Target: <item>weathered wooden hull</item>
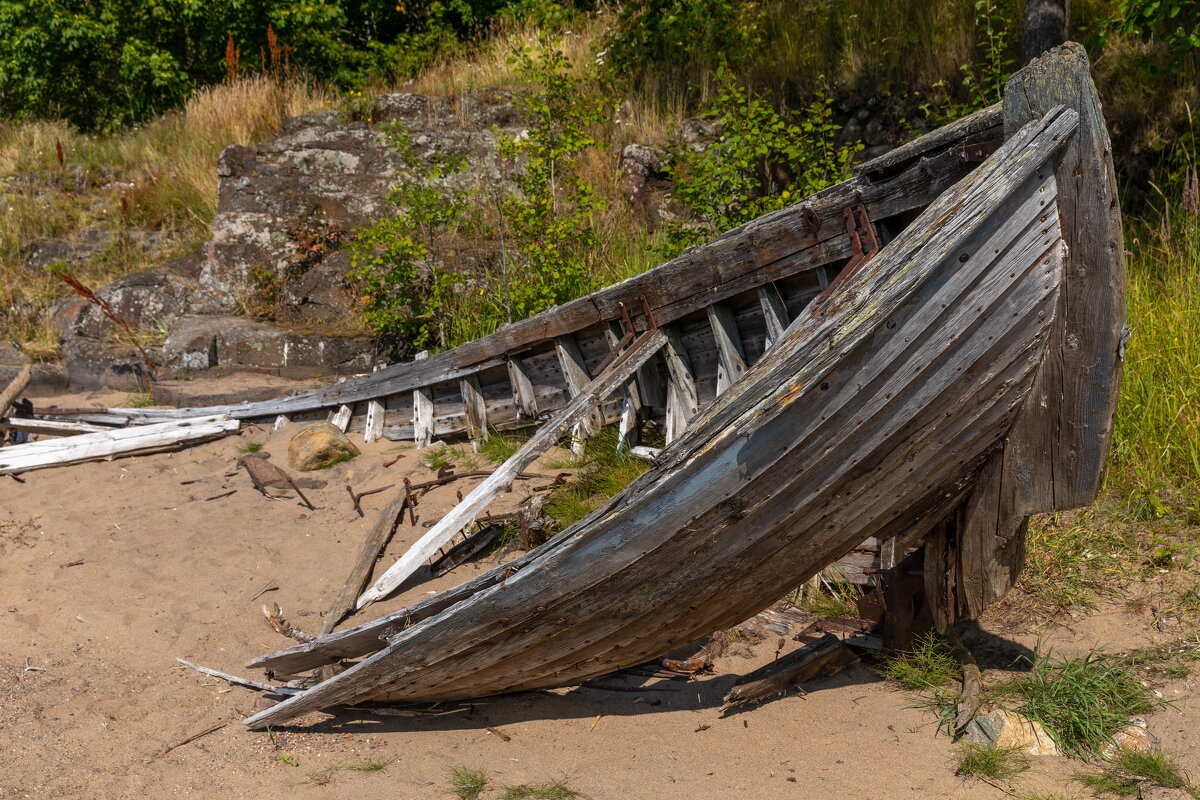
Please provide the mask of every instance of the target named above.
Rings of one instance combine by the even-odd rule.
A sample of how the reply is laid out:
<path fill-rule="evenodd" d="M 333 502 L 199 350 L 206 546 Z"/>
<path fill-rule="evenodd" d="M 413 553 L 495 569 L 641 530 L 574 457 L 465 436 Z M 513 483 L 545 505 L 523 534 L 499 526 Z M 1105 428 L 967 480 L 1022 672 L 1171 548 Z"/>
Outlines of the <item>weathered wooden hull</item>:
<path fill-rule="evenodd" d="M 315 665 L 342 656 L 378 652 L 321 684 L 247 720 L 251 726 L 274 725 L 316 708 L 371 699 L 447 700 L 576 683 L 650 658 L 750 616 L 870 536 L 890 536 L 944 514 L 949 499 L 961 497 L 1011 427 L 1042 366 L 1060 302 L 1064 244 L 1057 214 L 1055 157 L 1074 132 L 1079 115 L 1061 106 L 1017 132 L 982 166 L 944 193 L 876 256 L 799 314 L 771 349 L 697 417 L 648 472 L 597 512 L 519 560 L 397 615 L 250 662 L 280 670 Z"/>

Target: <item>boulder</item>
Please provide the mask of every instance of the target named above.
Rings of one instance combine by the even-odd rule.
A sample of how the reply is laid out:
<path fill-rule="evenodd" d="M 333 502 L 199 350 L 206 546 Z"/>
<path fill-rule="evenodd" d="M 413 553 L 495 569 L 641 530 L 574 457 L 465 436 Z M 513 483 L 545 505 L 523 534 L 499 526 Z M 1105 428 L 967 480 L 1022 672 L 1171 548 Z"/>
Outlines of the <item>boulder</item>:
<path fill-rule="evenodd" d="M 328 422 L 317 422 L 307 426 L 294 436 L 289 443 L 288 454 L 289 467 L 299 471 L 308 471 L 324 468 L 340 462 L 348 460 L 360 454 L 359 450 L 340 429 Z"/>
<path fill-rule="evenodd" d="M 1146 720 L 1140 717 L 1132 717 L 1126 726 L 1113 735 L 1113 741 L 1104 748 L 1101 754 L 1105 759 L 1115 759 L 1124 752 L 1150 752 L 1158 747 L 1158 739 L 1149 732 Z"/>
<path fill-rule="evenodd" d="M 181 318 L 172 329 L 163 347 L 163 366 L 192 373 L 218 367 L 224 370 L 246 369 L 267 371 L 284 377 L 303 378 L 334 374 L 348 375 L 369 371 L 374 356 L 374 340 L 369 337 L 346 337 L 306 335 L 242 317 L 219 315 L 190 315 Z"/>
<path fill-rule="evenodd" d="M 967 740 L 977 744 L 1001 748 L 1019 747 L 1032 755 L 1057 755 L 1059 751 L 1055 743 L 1039 722 L 1024 715 L 1004 709 L 997 709 L 976 717 L 967 727 L 964 733 Z"/>

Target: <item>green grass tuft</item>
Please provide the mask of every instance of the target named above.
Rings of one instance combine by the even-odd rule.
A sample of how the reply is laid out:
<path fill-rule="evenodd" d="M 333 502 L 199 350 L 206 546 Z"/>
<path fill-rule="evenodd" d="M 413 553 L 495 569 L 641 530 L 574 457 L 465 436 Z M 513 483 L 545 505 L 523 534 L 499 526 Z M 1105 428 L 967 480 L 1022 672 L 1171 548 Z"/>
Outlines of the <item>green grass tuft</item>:
<path fill-rule="evenodd" d="M 580 470 L 577 480 L 553 492 L 544 505 L 544 512 L 555 520 L 560 531 L 586 517 L 627 486 L 649 468 L 649 462 L 616 451 L 618 432 L 613 428 L 607 426 L 586 442 L 584 456 L 572 465 Z"/>
<path fill-rule="evenodd" d="M 368 773 L 381 771 L 392 764 L 395 763 L 396 759 L 367 759 L 360 762 L 352 762 L 345 765 L 341 768 L 351 771 Z"/>
<path fill-rule="evenodd" d="M 456 766 L 449 769 L 449 788 L 451 793 L 462 800 L 477 800 L 490 785 L 490 781 L 483 771 L 462 766 Z"/>
<path fill-rule="evenodd" d="M 1028 769 L 1030 760 L 1021 747 L 1000 748 L 970 743 L 959 745 L 957 774 L 963 776 L 992 778 L 1000 780 L 1010 778 Z"/>
<path fill-rule="evenodd" d="M 935 633 L 926 633 L 916 638 L 910 649 L 885 655 L 880 664 L 884 676 L 909 690 L 918 691 L 940 690 L 960 677 L 960 666 L 947 642 Z"/>
<path fill-rule="evenodd" d="M 521 437 L 503 434 L 496 430 L 492 430 L 485 441 L 481 442 L 479 446 L 479 454 L 495 464 L 501 464 L 517 452 L 526 440 Z"/>
<path fill-rule="evenodd" d="M 1144 752 L 1124 751 L 1113 762 L 1115 767 L 1128 775 L 1150 781 L 1167 788 L 1190 788 L 1190 784 L 1182 774 L 1179 766 L 1173 757 L 1163 752 L 1143 751 Z"/>
<path fill-rule="evenodd" d="M 260 442 L 246 442 L 239 447 L 239 452 L 248 453 L 255 453 L 261 451 L 264 445 Z"/>
<path fill-rule="evenodd" d="M 1015 678 L 994 688 L 994 696 L 1019 700 L 1021 704 L 1016 710 L 1040 722 L 1064 753 L 1080 757 L 1097 753 L 1110 742 L 1113 734 L 1127 725 L 1129 717 L 1154 711 L 1163 705 L 1118 657 L 1093 652 L 1083 657 L 1057 659 L 1049 655 L 1038 654 L 1029 675 Z"/>
<path fill-rule="evenodd" d="M 571 789 L 561 782 L 531 786 L 525 784 L 514 786 L 506 787 L 500 800 L 571 800 L 575 798 L 587 798 L 584 794 Z"/>

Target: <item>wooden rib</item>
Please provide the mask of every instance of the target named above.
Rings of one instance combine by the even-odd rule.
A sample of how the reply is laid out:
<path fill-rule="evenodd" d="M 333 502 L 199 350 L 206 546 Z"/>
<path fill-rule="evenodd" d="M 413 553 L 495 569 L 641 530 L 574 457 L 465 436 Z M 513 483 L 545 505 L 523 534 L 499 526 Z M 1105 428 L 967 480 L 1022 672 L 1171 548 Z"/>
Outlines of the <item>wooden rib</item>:
<path fill-rule="evenodd" d="M 366 417 L 363 434 L 366 444 L 375 441 L 383 436 L 385 414 L 386 410 L 382 401 L 377 399 L 367 401 Z"/>
<path fill-rule="evenodd" d="M 522 360 L 515 356 L 507 360 L 507 368 L 515 404 L 519 415 L 523 418 L 529 420 L 536 419 L 539 414 L 537 399 L 530 378 Z"/>
<path fill-rule="evenodd" d="M 666 416 L 666 440 L 668 444 L 681 435 L 699 408 L 695 379 L 692 372 L 689 359 L 677 326 L 672 325 L 663 328 L 669 345 L 663 351 L 668 373 Z"/>
<path fill-rule="evenodd" d="M 555 348 L 558 359 L 569 393 L 572 398 L 578 395 L 592 380 L 577 342 L 573 335 L 566 335 L 555 338 Z M 603 426 L 603 420 L 597 418 L 599 412 L 592 410 L 575 424 L 572 431 L 572 449 L 578 456 L 583 454 L 584 441 Z"/>
<path fill-rule="evenodd" d="M 428 447 L 432 442 L 435 436 L 434 423 L 434 406 L 432 398 L 432 389 L 428 386 L 414 388 L 413 395 L 413 441 L 418 448 Z M 429 351 L 421 351 L 414 356 L 414 361 L 423 361 L 429 358 Z"/>
<path fill-rule="evenodd" d="M 473 442 L 485 441 L 488 437 L 488 423 L 487 406 L 481 390 L 478 376 L 470 375 L 459 381 L 460 393 L 463 397 L 468 435 Z"/>
<path fill-rule="evenodd" d="M 714 303 L 706 309 L 709 322 L 716 344 L 718 359 L 717 383 L 716 392 L 718 396 L 722 394 L 745 373 L 747 366 L 744 350 L 733 310 L 725 303 Z"/>
<path fill-rule="evenodd" d="M 764 317 L 766 328 L 765 349 L 772 347 L 782 336 L 788 325 L 788 316 L 786 306 L 775 284 L 768 284 L 757 289 L 759 302 Z"/>
<path fill-rule="evenodd" d="M 641 396 L 637 378 L 633 377 L 624 385 L 621 400 L 617 448 L 618 452 L 629 452 L 639 442 L 639 421 L 643 411 Z M 615 348 L 621 341 L 620 326 L 614 322 L 607 327 L 605 332 L 610 348 Z"/>
<path fill-rule="evenodd" d="M 0 417 L 6 415 L 10 405 L 16 402 L 21 393 L 25 391 L 32 378 L 33 369 L 31 364 L 26 364 L 0 393 Z"/>
<path fill-rule="evenodd" d="M 598 404 L 619 387 L 655 352 L 665 343 L 665 338 L 657 332 L 646 336 L 626 358 L 583 387 L 568 404 L 543 425 L 520 449 L 446 515 L 367 590 L 359 597 L 358 608 L 385 596 L 396 588 L 488 506 L 499 492 L 512 483 L 516 476 L 557 441 L 567 429 L 582 419 Z"/>
<path fill-rule="evenodd" d="M 348 428 L 352 414 L 352 411 L 349 405 L 341 405 L 337 411 L 331 414 L 330 422 L 344 433 Z"/>

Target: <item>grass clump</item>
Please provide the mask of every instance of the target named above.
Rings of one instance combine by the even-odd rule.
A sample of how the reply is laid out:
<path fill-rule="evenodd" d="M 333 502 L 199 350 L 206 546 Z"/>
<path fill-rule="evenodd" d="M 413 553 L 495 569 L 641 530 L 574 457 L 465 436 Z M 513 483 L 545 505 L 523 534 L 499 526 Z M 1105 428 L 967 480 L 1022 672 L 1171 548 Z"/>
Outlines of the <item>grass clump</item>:
<path fill-rule="evenodd" d="M 1076 775 L 1073 779 L 1099 794 L 1106 794 L 1124 797 L 1134 797 L 1140 794 L 1139 783 L 1145 781 L 1167 788 L 1182 789 L 1195 798 L 1200 794 L 1183 773 L 1175 759 L 1167 753 L 1151 751 L 1122 751 L 1111 763 L 1110 768 L 1101 773 Z"/>
<path fill-rule="evenodd" d="M 260 442 L 246 442 L 239 447 L 239 452 L 248 453 L 255 453 L 261 451 L 264 445 Z"/>
<path fill-rule="evenodd" d="M 560 531 L 569 527 L 597 509 L 607 500 L 621 491 L 650 467 L 649 462 L 616 451 L 618 432 L 610 427 L 603 429 L 585 443 L 584 456 L 574 465 L 580 469 L 577 482 L 571 483 L 553 492 L 544 505 L 544 512 L 555 520 Z"/>
<path fill-rule="evenodd" d="M 488 438 L 479 443 L 479 453 L 488 460 L 496 464 L 501 464 L 517 452 L 526 440 L 521 437 L 503 434 L 493 429 L 488 433 Z"/>
<path fill-rule="evenodd" d="M 935 633 L 930 632 L 917 637 L 910 649 L 886 655 L 879 664 L 885 677 L 912 691 L 928 691 L 942 689 L 949 683 L 958 679 L 961 670 L 948 643 Z"/>
<path fill-rule="evenodd" d="M 575 798 L 584 798 L 588 796 L 571 789 L 561 782 L 554 782 L 549 784 L 535 785 L 522 784 L 515 786 L 506 787 L 501 800 L 571 800 Z"/>
<path fill-rule="evenodd" d="M 1064 753 L 1082 758 L 1100 752 L 1116 732 L 1127 725 L 1130 717 L 1154 711 L 1163 706 L 1123 661 L 1117 657 L 1093 652 L 1081 657 L 1059 659 L 1037 653 L 1031 672 L 995 687 L 995 696 L 1022 701 L 1017 711 L 1039 721 Z"/>
<path fill-rule="evenodd" d="M 1029 765 L 1028 756 L 1021 747 L 1000 748 L 972 743 L 965 743 L 960 746 L 956 774 L 961 776 L 980 777 L 1001 780 L 1010 778 L 1028 769 Z"/>
<path fill-rule="evenodd" d="M 810 591 L 803 587 L 795 592 L 794 604 L 803 611 L 824 619 L 839 617 L 857 617 L 859 613 L 857 604 L 862 592 L 860 588 L 847 580 L 827 581 L 820 577 L 819 584 Z"/>
<path fill-rule="evenodd" d="M 490 782 L 487 776 L 482 770 L 474 769 L 463 766 L 454 766 L 449 769 L 449 791 L 461 800 L 477 800 L 489 786 Z"/>
<path fill-rule="evenodd" d="M 1112 772 L 1105 772 L 1097 774 L 1080 774 L 1075 776 L 1074 780 L 1090 789 L 1097 795 L 1102 794 L 1114 795 L 1120 797 L 1133 797 L 1138 795 L 1138 781 L 1131 777 Z"/>

